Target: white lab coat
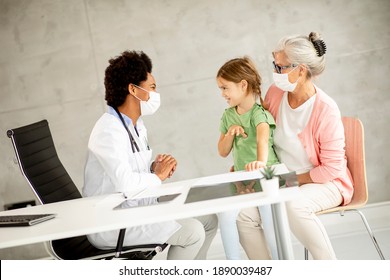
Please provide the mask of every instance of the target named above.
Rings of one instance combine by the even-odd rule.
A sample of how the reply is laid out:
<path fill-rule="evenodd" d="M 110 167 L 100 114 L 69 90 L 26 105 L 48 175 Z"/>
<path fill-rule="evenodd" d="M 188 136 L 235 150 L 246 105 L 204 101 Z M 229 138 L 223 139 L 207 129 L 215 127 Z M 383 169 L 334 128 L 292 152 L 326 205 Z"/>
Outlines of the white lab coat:
<path fill-rule="evenodd" d="M 140 118 L 136 125 L 139 136 L 138 137 L 132 125 L 128 126 L 131 133 L 140 148 L 140 152 L 133 153 L 127 131 L 119 119 L 115 116 L 106 112 L 96 123 L 91 133 L 88 145 L 88 152 L 85 170 L 83 196 L 93 196 L 120 192 L 124 193 L 130 198 L 144 190 L 146 188 L 161 185 L 161 180 L 154 174 L 150 173 L 150 166 L 152 159 L 152 151 L 148 149 L 146 128 Z M 180 225 L 174 221 L 141 226 L 127 229 L 124 244 L 125 246 L 154 243 L 165 243 L 169 237 L 180 228 Z M 115 247 L 118 239 L 119 230 L 88 235 L 88 238 L 95 247 L 103 249 Z"/>

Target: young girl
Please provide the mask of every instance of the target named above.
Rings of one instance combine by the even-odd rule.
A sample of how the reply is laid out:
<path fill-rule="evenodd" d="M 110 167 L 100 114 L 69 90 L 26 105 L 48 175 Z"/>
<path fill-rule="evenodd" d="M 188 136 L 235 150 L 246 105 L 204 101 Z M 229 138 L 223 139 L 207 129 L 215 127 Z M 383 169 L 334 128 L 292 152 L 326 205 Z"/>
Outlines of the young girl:
<path fill-rule="evenodd" d="M 233 171 L 246 170 L 251 170 L 278 163 L 278 160 L 273 148 L 273 132 L 275 128 L 275 122 L 271 114 L 255 101 L 258 100 L 262 103 L 261 92 L 260 88 L 261 82 L 261 78 L 253 62 L 247 57 L 233 59 L 225 63 L 219 70 L 217 74 L 217 83 L 222 95 L 226 100 L 229 106 L 222 115 L 220 127 L 221 135 L 218 144 L 218 148 L 219 154 L 223 157 L 227 157 L 232 150 L 234 162 Z M 221 213 L 219 215 L 220 230 L 226 256 L 227 259 L 240 259 L 240 251 L 239 236 L 236 224 L 236 218 L 239 212 L 239 208 L 237 210 Z M 259 207 L 263 222 L 263 228 L 265 237 L 269 244 L 275 244 L 275 238 L 273 234 L 272 219 L 269 205 Z M 238 191 L 242 193 L 249 192 L 259 184 L 257 179 L 255 186 L 252 182 L 244 186 L 240 186 Z M 275 245 L 270 246 L 271 253 L 263 256 L 264 259 L 277 258 Z"/>

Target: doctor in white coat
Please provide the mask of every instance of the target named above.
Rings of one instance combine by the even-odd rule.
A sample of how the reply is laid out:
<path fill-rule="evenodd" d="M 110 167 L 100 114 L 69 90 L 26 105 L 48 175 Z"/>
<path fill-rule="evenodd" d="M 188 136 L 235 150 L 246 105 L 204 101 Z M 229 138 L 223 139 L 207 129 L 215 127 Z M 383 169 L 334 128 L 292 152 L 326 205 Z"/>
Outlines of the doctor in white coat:
<path fill-rule="evenodd" d="M 152 162 L 152 151 L 148 144 L 147 137 L 147 131 L 140 116 L 150 115 L 156 112 L 160 105 L 160 96 L 156 91 L 156 83 L 152 73 L 152 64 L 150 59 L 144 52 L 126 51 L 119 56 L 109 60 L 109 65 L 105 72 L 105 84 L 108 109 L 96 123 L 91 133 L 88 145 L 88 152 L 85 170 L 83 196 L 93 196 L 121 192 L 130 197 L 151 186 L 158 186 L 163 181 L 174 173 L 177 163 L 174 157 L 165 154 L 159 155 Z M 154 243 L 169 243 L 168 259 L 206 259 L 206 254 L 218 228 L 218 221 L 216 215 L 209 215 L 200 217 L 141 226 L 127 229 L 124 242 L 124 246 Z M 115 248 L 117 241 L 119 230 L 92 234 L 87 237 L 95 247 L 103 249 Z"/>

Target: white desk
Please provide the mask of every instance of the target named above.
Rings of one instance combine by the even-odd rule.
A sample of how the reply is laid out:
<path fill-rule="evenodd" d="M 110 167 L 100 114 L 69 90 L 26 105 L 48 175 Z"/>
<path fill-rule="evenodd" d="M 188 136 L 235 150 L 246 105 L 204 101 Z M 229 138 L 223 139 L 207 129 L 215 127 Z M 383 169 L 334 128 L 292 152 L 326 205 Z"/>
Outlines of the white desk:
<path fill-rule="evenodd" d="M 146 197 L 152 195 L 161 194 L 182 193 L 179 197 L 169 203 L 144 207 L 116 210 L 111 210 L 125 199 L 122 194 L 116 194 L 78 199 L 1 212 L 0 215 L 23 214 L 56 213 L 56 218 L 34 226 L 24 227 L 0 228 L 0 248 L 11 247 L 52 240 L 129 227 L 165 221 L 174 220 L 221 212 L 233 209 L 242 208 L 267 204 L 272 204 L 278 250 L 280 259 L 293 259 L 289 227 L 283 202 L 293 199 L 300 195 L 299 188 L 295 187 L 280 190 L 280 195 L 273 197 L 266 197 L 262 192 L 184 204 L 190 186 L 210 182 L 222 182 L 229 181 L 230 173 L 165 184 L 157 188 L 145 190 L 140 197 Z M 244 179 L 250 179 L 252 172 L 243 172 Z"/>

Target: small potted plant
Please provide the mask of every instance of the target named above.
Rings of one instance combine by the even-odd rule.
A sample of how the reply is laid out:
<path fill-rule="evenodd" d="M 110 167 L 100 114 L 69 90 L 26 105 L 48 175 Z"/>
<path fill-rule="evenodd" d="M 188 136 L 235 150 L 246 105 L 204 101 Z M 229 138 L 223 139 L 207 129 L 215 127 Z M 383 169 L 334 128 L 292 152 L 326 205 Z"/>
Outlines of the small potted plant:
<path fill-rule="evenodd" d="M 262 169 L 260 169 L 260 171 L 263 175 L 265 177 L 260 180 L 260 181 L 263 192 L 268 195 L 277 195 L 279 190 L 279 178 L 275 175 L 275 171 L 274 167 L 270 166 L 267 166 Z"/>

